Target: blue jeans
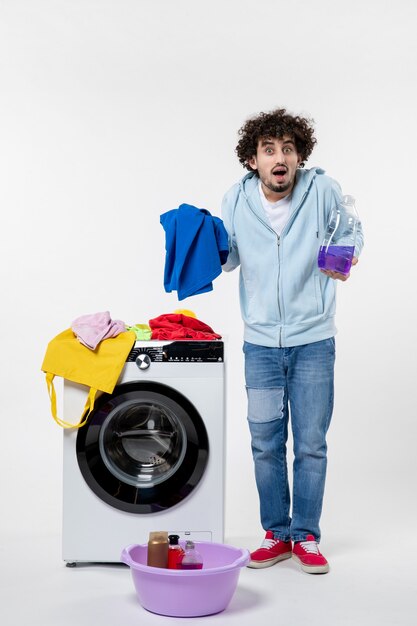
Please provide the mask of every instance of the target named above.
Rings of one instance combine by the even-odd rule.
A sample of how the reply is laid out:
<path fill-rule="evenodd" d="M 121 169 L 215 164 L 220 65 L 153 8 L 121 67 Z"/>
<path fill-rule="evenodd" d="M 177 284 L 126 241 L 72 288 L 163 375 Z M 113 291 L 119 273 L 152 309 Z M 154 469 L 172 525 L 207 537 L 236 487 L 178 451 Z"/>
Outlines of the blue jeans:
<path fill-rule="evenodd" d="M 326 435 L 333 411 L 335 344 L 334 337 L 322 341 L 290 348 L 271 348 L 244 342 L 246 388 L 248 399 L 248 420 L 250 429 L 256 481 L 260 502 L 261 523 L 265 530 L 272 530 L 275 537 L 284 541 L 304 541 L 308 534 L 313 534 L 318 542 L 320 538 L 319 520 L 321 515 L 327 463 L 327 452 Z M 292 516 L 290 517 L 290 495 L 287 469 L 286 448 L 289 414 L 291 418 L 294 451 L 293 478 Z"/>

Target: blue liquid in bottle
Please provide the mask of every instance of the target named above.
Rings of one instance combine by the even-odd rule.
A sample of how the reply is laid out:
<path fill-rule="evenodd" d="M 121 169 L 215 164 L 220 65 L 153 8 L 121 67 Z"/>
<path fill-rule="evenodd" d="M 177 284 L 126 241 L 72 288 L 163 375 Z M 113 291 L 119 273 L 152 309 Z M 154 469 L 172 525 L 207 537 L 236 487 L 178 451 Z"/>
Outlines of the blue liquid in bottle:
<path fill-rule="evenodd" d="M 354 255 L 354 246 L 345 246 L 332 245 L 328 246 L 321 246 L 319 251 L 318 260 L 318 267 L 325 270 L 334 271 L 345 275 L 349 274 L 351 268 L 353 255 Z"/>

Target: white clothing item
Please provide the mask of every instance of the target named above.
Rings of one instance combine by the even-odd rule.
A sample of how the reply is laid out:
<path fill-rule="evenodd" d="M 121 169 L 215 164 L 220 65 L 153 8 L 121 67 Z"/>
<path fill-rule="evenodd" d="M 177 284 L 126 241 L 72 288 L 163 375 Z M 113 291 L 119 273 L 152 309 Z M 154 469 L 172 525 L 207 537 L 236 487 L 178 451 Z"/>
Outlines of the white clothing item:
<path fill-rule="evenodd" d="M 258 185 L 262 205 L 268 218 L 270 225 L 277 234 L 280 235 L 289 217 L 291 209 L 291 194 L 276 202 L 270 202 L 266 197 L 263 191 L 260 179 Z"/>

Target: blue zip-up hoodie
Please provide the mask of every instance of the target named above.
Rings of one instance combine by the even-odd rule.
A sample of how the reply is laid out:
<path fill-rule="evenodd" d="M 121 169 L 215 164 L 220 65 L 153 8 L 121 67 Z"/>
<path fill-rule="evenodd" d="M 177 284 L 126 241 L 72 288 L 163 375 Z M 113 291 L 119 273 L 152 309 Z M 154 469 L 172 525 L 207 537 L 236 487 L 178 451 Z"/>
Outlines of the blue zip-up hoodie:
<path fill-rule="evenodd" d="M 240 265 L 240 301 L 244 327 L 244 339 L 251 343 L 272 347 L 292 347 L 326 339 L 335 335 L 335 307 L 336 281 L 328 277 L 319 270 L 317 263 L 318 252 L 323 239 L 330 211 L 342 198 L 341 187 L 318 167 L 307 170 L 299 169 L 296 174 L 296 182 L 293 189 L 290 216 L 280 236 L 272 229 L 262 205 L 258 188 L 259 177 L 252 171 L 228 191 L 223 199 L 222 216 L 229 238 L 229 257 L 222 270 L 230 271 Z M 359 224 L 354 255 L 359 255 L 363 245 L 362 229 Z"/>

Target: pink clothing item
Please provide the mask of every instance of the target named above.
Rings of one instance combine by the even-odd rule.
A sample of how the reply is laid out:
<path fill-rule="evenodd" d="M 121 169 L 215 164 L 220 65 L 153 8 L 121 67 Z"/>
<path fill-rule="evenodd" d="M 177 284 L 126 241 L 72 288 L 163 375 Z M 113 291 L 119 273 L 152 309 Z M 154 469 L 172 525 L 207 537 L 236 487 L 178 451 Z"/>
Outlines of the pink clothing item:
<path fill-rule="evenodd" d="M 97 313 L 84 315 L 77 318 L 72 322 L 71 327 L 78 340 L 89 349 L 94 350 L 102 340 L 115 337 L 126 330 L 126 324 L 119 320 L 111 320 L 109 311 L 107 311 Z"/>

